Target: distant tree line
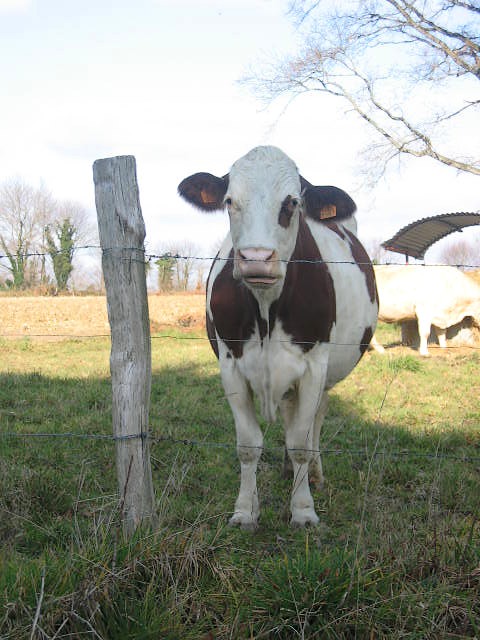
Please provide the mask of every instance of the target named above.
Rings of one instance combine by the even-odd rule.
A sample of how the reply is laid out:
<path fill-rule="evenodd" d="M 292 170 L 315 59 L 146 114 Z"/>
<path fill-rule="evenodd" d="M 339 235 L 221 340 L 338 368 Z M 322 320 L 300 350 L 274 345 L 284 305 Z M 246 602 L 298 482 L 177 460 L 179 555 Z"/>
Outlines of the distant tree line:
<path fill-rule="evenodd" d="M 172 243 L 163 247 L 159 251 L 160 257 L 156 258 L 155 265 L 157 268 L 157 284 L 159 292 L 181 291 L 185 291 L 193 289 L 200 290 L 204 288 L 207 269 L 208 261 L 200 256 L 201 250 L 193 243 L 186 241 L 178 243 Z"/>
<path fill-rule="evenodd" d="M 33 187 L 20 178 L 13 178 L 0 185 L 0 264 L 3 277 L 0 281 L 0 287 L 4 289 L 21 290 L 43 287 L 52 287 L 59 292 L 67 291 L 73 268 L 73 261 L 77 247 L 96 240 L 96 231 L 85 208 L 77 202 L 56 200 L 45 186 Z"/>

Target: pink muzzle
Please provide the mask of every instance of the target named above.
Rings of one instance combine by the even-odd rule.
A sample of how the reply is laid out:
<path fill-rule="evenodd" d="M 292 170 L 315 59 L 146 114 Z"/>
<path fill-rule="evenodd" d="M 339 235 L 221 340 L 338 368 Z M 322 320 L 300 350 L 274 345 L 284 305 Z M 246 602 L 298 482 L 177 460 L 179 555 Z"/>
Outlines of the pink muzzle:
<path fill-rule="evenodd" d="M 264 288 L 274 285 L 280 277 L 278 257 L 276 251 L 270 249 L 258 248 L 248 248 L 235 251 L 235 261 L 239 274 L 244 281 L 253 286 Z"/>

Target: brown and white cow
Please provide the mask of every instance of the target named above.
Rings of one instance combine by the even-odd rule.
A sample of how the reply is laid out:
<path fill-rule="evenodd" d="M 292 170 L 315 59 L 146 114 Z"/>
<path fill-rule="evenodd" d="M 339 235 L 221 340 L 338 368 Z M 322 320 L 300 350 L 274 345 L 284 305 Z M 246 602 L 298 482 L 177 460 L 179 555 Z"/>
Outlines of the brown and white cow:
<path fill-rule="evenodd" d="M 257 466 L 262 450 L 263 438 L 254 407 L 253 394 L 257 395 L 264 420 L 273 421 L 279 408 L 284 422 L 287 451 L 292 463 L 294 475 L 291 503 L 291 524 L 298 526 L 318 523 L 308 478 L 321 482 L 323 478 L 319 448 L 320 429 L 327 409 L 327 391 L 353 369 L 367 348 L 376 326 L 378 307 L 374 274 L 368 256 L 356 237 L 355 204 L 348 194 L 336 187 L 311 185 L 299 173 L 293 161 L 276 147 L 256 147 L 233 164 L 229 174 L 219 178 L 207 173 L 198 173 L 183 180 L 179 186 L 179 195 L 202 210 L 211 211 L 226 208 L 230 218 L 230 231 L 212 265 L 207 286 L 207 330 L 212 347 L 219 359 L 222 381 L 234 417 L 241 470 L 240 490 L 230 523 L 248 529 L 256 528 L 259 512 L 256 479 Z"/>

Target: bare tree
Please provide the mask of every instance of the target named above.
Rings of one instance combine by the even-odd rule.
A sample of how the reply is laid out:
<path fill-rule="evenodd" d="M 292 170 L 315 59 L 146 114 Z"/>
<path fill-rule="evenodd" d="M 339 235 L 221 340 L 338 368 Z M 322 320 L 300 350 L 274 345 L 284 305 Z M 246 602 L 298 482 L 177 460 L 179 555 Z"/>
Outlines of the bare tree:
<path fill-rule="evenodd" d="M 41 243 L 41 237 L 44 223 L 52 213 L 54 206 L 54 201 L 50 193 L 43 186 L 37 189 L 27 184 L 19 178 L 14 178 L 5 182 L 0 188 L 0 247 L 4 256 L 2 265 L 10 274 L 9 282 L 12 287 L 21 289 L 33 284 L 38 274 L 37 265 L 39 257 L 38 253 Z"/>
<path fill-rule="evenodd" d="M 457 266 L 463 270 L 470 268 L 480 268 L 480 236 L 475 240 L 458 239 L 449 242 L 444 245 L 438 254 L 440 262 L 450 265 Z"/>
<path fill-rule="evenodd" d="M 158 258 L 155 263 L 157 267 L 157 279 L 159 292 L 170 292 L 173 288 L 173 282 L 174 270 L 176 259 L 167 253 Z"/>
<path fill-rule="evenodd" d="M 67 219 L 73 230 L 71 246 L 68 250 L 70 263 L 79 246 L 96 242 L 97 236 L 96 228 L 83 205 L 70 201 L 56 201 L 44 184 L 37 188 L 30 185 L 20 178 L 12 178 L 0 185 L 0 253 L 2 257 L 0 264 L 9 274 L 6 281 L 13 288 L 26 288 L 39 284 L 49 284 L 53 266 L 48 264 L 46 258 L 49 252 L 52 258 L 57 253 L 55 239 L 52 235 L 52 229 L 63 228 Z"/>
<path fill-rule="evenodd" d="M 382 241 L 379 237 L 374 238 L 362 239 L 362 243 L 367 252 L 367 253 L 374 264 L 397 263 L 403 259 L 401 255 L 388 251 L 382 247 Z"/>
<path fill-rule="evenodd" d="M 341 3 L 324 0 L 291 0 L 290 14 L 303 37 L 304 47 L 298 54 L 281 61 L 274 61 L 245 80 L 256 92 L 269 100 L 284 94 L 297 94 L 314 90 L 340 99 L 375 132 L 375 140 L 369 150 L 383 173 L 389 160 L 404 154 L 419 157 L 428 157 L 464 172 L 480 175 L 479 157 L 467 157 L 464 148 L 451 152 L 445 140 L 445 127 L 454 128 L 460 120 L 475 126 L 473 119 L 480 104 L 477 82 L 480 78 L 480 7 L 472 0 L 347 0 Z"/>
<path fill-rule="evenodd" d="M 159 269 L 159 288 L 162 290 L 168 290 L 187 291 L 193 284 L 193 277 L 197 267 L 197 263 L 201 262 L 199 255 L 200 252 L 198 246 L 187 240 L 171 243 L 159 251 L 161 255 L 155 263 Z"/>
<path fill-rule="evenodd" d="M 55 209 L 55 222 L 62 222 L 68 218 L 76 230 L 75 239 L 75 250 L 82 246 L 94 245 L 98 245 L 98 231 L 96 222 L 92 216 L 87 210 L 83 204 L 72 200 L 62 200 L 56 202 Z"/>
<path fill-rule="evenodd" d="M 58 290 L 64 292 L 67 288 L 67 284 L 74 267 L 73 260 L 80 246 L 86 247 L 97 241 L 98 235 L 97 230 L 84 206 L 76 202 L 67 200 L 56 202 L 48 220 L 43 229 L 42 250 L 50 256 L 53 270 Z"/>

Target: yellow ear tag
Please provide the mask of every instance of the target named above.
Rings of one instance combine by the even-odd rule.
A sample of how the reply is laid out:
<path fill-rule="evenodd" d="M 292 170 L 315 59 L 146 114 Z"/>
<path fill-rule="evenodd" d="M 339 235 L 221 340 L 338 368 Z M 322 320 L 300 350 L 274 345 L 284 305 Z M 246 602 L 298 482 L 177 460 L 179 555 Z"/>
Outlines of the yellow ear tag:
<path fill-rule="evenodd" d="M 336 206 L 332 204 L 331 204 L 323 206 L 320 210 L 320 219 L 322 220 L 331 218 L 336 217 Z"/>
<path fill-rule="evenodd" d="M 215 198 L 211 196 L 211 194 L 207 191 L 203 189 L 202 189 L 200 193 L 200 195 L 201 199 L 204 204 L 209 205 L 213 204 L 216 202 Z"/>

